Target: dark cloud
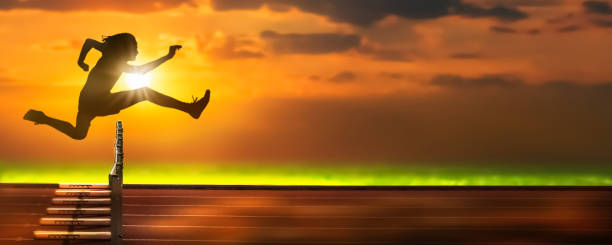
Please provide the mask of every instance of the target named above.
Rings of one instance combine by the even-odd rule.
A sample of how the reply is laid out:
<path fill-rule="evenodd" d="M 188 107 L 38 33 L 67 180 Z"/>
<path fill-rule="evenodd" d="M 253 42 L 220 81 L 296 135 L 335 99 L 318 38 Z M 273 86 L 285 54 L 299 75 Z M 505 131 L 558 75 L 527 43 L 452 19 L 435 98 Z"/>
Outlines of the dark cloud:
<path fill-rule="evenodd" d="M 612 14 L 612 9 L 609 3 L 608 2 L 598 1 L 586 1 L 582 4 L 586 11 L 590 13 L 601 14 L 607 15 Z"/>
<path fill-rule="evenodd" d="M 599 27 L 606 28 L 612 28 L 612 20 L 607 20 L 597 19 L 592 21 L 593 24 Z"/>
<path fill-rule="evenodd" d="M 323 54 L 328 53 L 343 52 L 359 46 L 361 38 L 359 35 L 351 34 L 324 33 L 306 34 L 295 34 L 297 33 L 282 34 L 272 31 L 267 30 L 260 33 L 261 38 L 264 39 L 271 49 L 277 53 L 286 54 Z"/>
<path fill-rule="evenodd" d="M 229 0 L 231 1 L 225 0 L 211 0 L 210 2 L 213 9 L 221 11 L 234 10 L 241 10 L 258 9 L 262 7 L 263 4 L 264 6 L 265 1 L 259 0 Z M 270 2 L 275 3 L 277 2 L 282 4 L 281 1 L 272 1 Z"/>
<path fill-rule="evenodd" d="M 357 50 L 359 53 L 368 55 L 372 58 L 376 60 L 387 61 L 400 62 L 411 61 L 413 60 L 413 56 L 410 52 L 402 50 L 387 48 L 378 47 L 373 45 L 367 44 L 362 44 Z"/>
<path fill-rule="evenodd" d="M 607 2 L 603 1 L 587 1 L 583 2 L 583 4 L 584 9 L 585 7 L 586 12 L 595 14 L 604 15 L 612 15 L 612 9 L 611 5 Z M 598 27 L 605 28 L 611 28 L 612 26 L 612 20 L 608 19 L 594 19 L 590 21 L 594 25 Z"/>
<path fill-rule="evenodd" d="M 474 18 L 489 17 L 495 17 L 501 20 L 508 21 L 513 21 L 521 19 L 527 18 L 527 14 L 516 9 L 506 7 L 498 6 L 491 8 L 482 8 L 475 5 L 469 4 L 460 4 L 453 10 L 462 15 Z"/>
<path fill-rule="evenodd" d="M 134 1 L 114 0 L 107 0 L 103 1 L 93 0 L 55 0 L 51 1 L 47 0 L 2 0 L 0 3 L 0 10 L 21 9 L 35 9 L 53 11 L 115 11 L 139 13 L 145 13 L 165 10 L 178 7 L 184 4 L 193 7 L 197 6 L 194 0 L 164 0 L 154 1 L 138 0 Z"/>
<path fill-rule="evenodd" d="M 612 101 L 612 83 L 588 86 L 567 82 L 536 86 L 525 85 L 510 89 L 492 90 L 488 89 L 450 90 L 443 93 L 416 96 L 406 93 L 382 96 L 369 96 L 334 98 L 303 98 L 281 99 L 266 98 L 264 103 L 251 102 L 257 105 L 253 110 L 259 117 L 250 123 L 254 125 L 267 125 L 260 130 L 233 132 L 227 132 L 225 136 L 233 142 L 224 147 L 232 149 L 231 156 L 245 159 L 338 160 L 395 160 L 399 161 L 440 160 L 458 161 L 463 160 L 490 161 L 520 160 L 531 161 L 543 160 L 552 161 L 607 161 L 612 160 L 612 116 L 610 108 Z"/>
<path fill-rule="evenodd" d="M 278 54 L 305 54 L 314 55 L 345 52 L 350 50 L 354 50 L 373 59 L 378 60 L 398 62 L 411 61 L 414 55 L 407 51 L 381 47 L 362 42 L 362 36 L 355 34 L 327 33 L 309 33 L 305 34 L 291 33 L 280 33 L 269 30 L 265 30 L 260 33 L 260 37 L 266 48 L 265 50 Z M 212 54 L 226 59 L 241 58 L 259 58 L 264 56 L 263 52 L 244 47 L 252 46 L 253 42 L 252 40 L 238 38 L 230 36 L 226 38 L 224 45 L 209 49 Z M 200 50 L 206 49 L 203 41 L 198 41 Z"/>
<path fill-rule="evenodd" d="M 243 39 L 238 37 L 232 36 L 225 37 L 220 44 L 214 45 L 210 45 L 210 40 L 204 40 L 198 36 L 196 40 L 199 52 L 204 53 L 216 59 L 226 60 L 258 58 L 262 58 L 266 55 L 261 51 L 257 50 L 252 47 L 254 41 L 247 39 Z"/>
<path fill-rule="evenodd" d="M 483 56 L 482 54 L 478 53 L 455 53 L 450 55 L 451 58 L 460 59 L 473 59 L 482 58 Z"/>
<path fill-rule="evenodd" d="M 583 29 L 584 28 L 578 25 L 570 25 L 568 26 L 567 26 L 557 29 L 558 32 L 563 33 L 575 32 Z"/>
<path fill-rule="evenodd" d="M 514 33 L 518 32 L 514 29 L 509 27 L 499 26 L 491 26 L 490 29 L 491 31 L 499 33 L 503 33 L 508 34 Z"/>
<path fill-rule="evenodd" d="M 211 0 L 212 9 L 221 11 L 226 10 L 243 9 L 258 9 L 265 5 L 270 6 L 277 6 L 284 5 L 297 8 L 302 11 L 316 14 L 326 16 L 332 21 L 339 22 L 347 22 L 355 25 L 364 26 L 368 26 L 390 15 L 394 15 L 409 19 L 432 19 L 452 15 L 457 15 L 475 18 L 484 18 L 486 17 L 495 18 L 506 21 L 512 21 L 527 18 L 527 14 L 514 8 L 499 6 L 489 8 L 485 8 L 472 4 L 464 3 L 459 0 L 437 0 L 417 1 L 395 0 L 306 0 Z"/>
<path fill-rule="evenodd" d="M 357 77 L 358 76 L 354 73 L 350 71 L 344 71 L 337 74 L 330 78 L 330 81 L 338 83 L 350 82 L 355 80 Z"/>
<path fill-rule="evenodd" d="M 487 6 L 505 6 L 510 7 L 525 6 L 529 7 L 548 6 L 557 6 L 562 4 L 564 0 L 482 0 L 477 2 Z"/>
<path fill-rule="evenodd" d="M 533 86 L 541 89 L 557 91 L 562 91 L 568 93 L 572 93 L 575 91 L 586 91 L 589 93 L 593 93 L 595 94 L 599 92 L 605 93 L 612 92 L 612 82 L 608 82 L 593 84 L 581 84 L 576 82 L 565 80 L 551 80 L 539 85 L 533 85 Z"/>
<path fill-rule="evenodd" d="M 224 59 L 239 59 L 258 58 L 263 58 L 264 54 L 260 52 L 245 50 L 230 50 L 226 49 L 224 50 L 216 50 L 220 52 L 212 52 L 215 56 Z"/>
<path fill-rule="evenodd" d="M 518 87 L 523 85 L 523 80 L 513 75 L 501 74 L 496 74 L 486 75 L 478 77 L 464 77 L 456 75 L 443 74 L 435 76 L 430 82 L 431 85 L 442 87 L 457 88 L 461 89 L 472 88 L 494 87 L 507 88 L 513 88 Z"/>

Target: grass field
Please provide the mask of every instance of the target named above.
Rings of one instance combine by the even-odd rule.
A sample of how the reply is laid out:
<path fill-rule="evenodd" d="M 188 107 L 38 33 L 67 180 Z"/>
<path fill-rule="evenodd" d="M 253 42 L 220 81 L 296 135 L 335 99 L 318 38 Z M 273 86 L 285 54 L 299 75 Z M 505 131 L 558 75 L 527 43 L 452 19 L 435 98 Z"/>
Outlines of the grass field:
<path fill-rule="evenodd" d="M 612 164 L 476 164 L 472 163 L 450 164 L 404 164 L 326 163 L 307 164 L 293 163 L 162 163 L 137 163 L 127 162 L 125 169 L 125 183 L 132 184 L 215 184 L 232 185 L 236 184 L 263 185 L 520 185 L 612 185 Z M 45 162 L 28 162 L 0 161 L 0 182 L 8 183 L 22 182 L 41 183 L 78 182 L 106 182 L 111 164 L 98 162 L 75 162 L 71 163 Z"/>

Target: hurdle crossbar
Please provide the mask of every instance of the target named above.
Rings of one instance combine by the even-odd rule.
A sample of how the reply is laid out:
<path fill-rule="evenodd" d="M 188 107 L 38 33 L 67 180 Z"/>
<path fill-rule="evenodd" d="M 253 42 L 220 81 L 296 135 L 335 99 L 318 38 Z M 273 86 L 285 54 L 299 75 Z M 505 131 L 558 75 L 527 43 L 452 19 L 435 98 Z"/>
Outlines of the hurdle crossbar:
<path fill-rule="evenodd" d="M 109 186 L 111 190 L 111 245 L 122 245 L 122 200 L 123 178 L 123 130 L 121 121 L 117 121 L 116 126 L 115 156 L 114 164 L 109 175 Z"/>

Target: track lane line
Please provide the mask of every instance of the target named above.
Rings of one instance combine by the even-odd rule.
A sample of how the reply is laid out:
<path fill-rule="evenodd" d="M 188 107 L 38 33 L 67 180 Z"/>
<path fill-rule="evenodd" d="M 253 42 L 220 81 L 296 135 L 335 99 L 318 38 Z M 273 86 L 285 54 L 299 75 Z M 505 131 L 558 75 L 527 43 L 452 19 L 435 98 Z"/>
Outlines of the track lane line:
<path fill-rule="evenodd" d="M 125 217 L 211 217 L 234 218 L 343 218 L 366 219 L 409 219 L 436 218 L 440 219 L 447 218 L 453 218 L 458 219 L 462 218 L 481 219 L 487 218 L 492 219 L 559 219 L 566 220 L 564 219 L 573 220 L 607 220 L 612 218 L 608 217 L 546 217 L 532 216 L 514 217 L 492 216 L 477 216 L 479 217 L 471 216 L 330 216 L 314 215 L 310 216 L 302 215 L 240 215 L 206 214 L 184 214 L 186 215 L 178 214 L 137 214 L 127 213 L 122 215 Z M 0 216 L 4 215 L 9 216 L 43 216 L 49 214 L 43 213 L 0 213 Z M 93 214 L 92 216 L 102 216 Z"/>
<path fill-rule="evenodd" d="M 582 217 L 578 218 L 572 217 L 540 217 L 532 216 L 514 217 L 492 216 L 484 216 L 480 217 L 468 216 L 385 216 L 381 217 L 371 216 L 296 216 L 292 215 L 282 216 L 250 215 L 171 215 L 155 214 L 151 215 L 147 214 L 125 214 L 122 216 L 135 217 L 212 217 L 235 218 L 343 218 L 366 219 L 541 219 L 564 220 L 608 220 L 611 218 L 603 217 Z"/>
<path fill-rule="evenodd" d="M 330 244 L 330 241 L 252 241 L 230 240 L 215 240 L 179 239 L 149 239 L 145 238 L 141 239 L 135 238 L 124 238 L 123 241 L 138 241 L 161 242 L 201 242 L 222 243 L 241 244 L 239 243 L 259 244 L 263 243 L 272 244 Z M 397 244 L 397 242 L 385 241 L 367 241 L 363 242 L 359 241 L 334 241 L 333 244 L 393 244 Z"/>
<path fill-rule="evenodd" d="M 459 227 L 455 228 L 437 227 L 365 227 L 299 227 L 277 226 L 201 226 L 183 225 L 179 226 L 163 225 L 125 225 L 124 223 L 123 227 L 146 228 L 176 228 L 215 229 L 279 229 L 302 230 L 474 230 L 481 231 L 479 230 L 488 231 L 515 231 L 515 228 L 469 228 Z M 580 231 L 599 232 L 612 232 L 612 229 L 558 229 L 559 231 L 570 232 Z M 530 229 L 533 231 L 549 231 L 549 229 Z"/>
<path fill-rule="evenodd" d="M 334 200 L 337 199 L 358 200 L 381 199 L 404 200 L 437 199 L 454 199 L 463 200 L 467 199 L 484 200 L 516 199 L 551 200 L 549 199 L 558 200 L 571 200 L 598 199 L 602 197 L 555 197 L 551 198 L 537 197 L 437 197 L 433 196 L 429 197 L 391 197 L 387 196 L 377 197 L 303 197 L 293 197 L 271 196 L 207 196 L 185 195 L 124 195 L 123 198 L 183 198 L 206 199 L 283 199 L 298 200 L 303 199 L 307 200 L 328 199 Z"/>
<path fill-rule="evenodd" d="M 422 209 L 425 207 L 419 206 L 420 207 L 412 206 L 387 206 L 365 205 L 226 205 L 204 204 L 132 204 L 125 204 L 124 202 L 123 206 L 140 207 L 215 207 L 238 208 L 285 208 L 289 207 L 308 208 L 326 208 L 324 207 L 333 208 L 386 208 L 391 209 L 395 208 L 402 209 Z M 552 206 L 525 207 L 523 206 L 522 208 L 567 208 L 610 208 L 610 207 L 596 206 L 588 207 L 590 206 L 572 207 L 556 206 Z M 477 208 L 482 209 L 482 207 L 478 207 L 444 207 L 439 209 L 460 209 L 467 208 L 465 209 Z M 507 207 L 510 208 L 517 208 L 522 206 L 516 207 Z M 431 209 L 437 209 L 439 208 L 431 207 Z M 501 208 L 508 208 L 505 206 Z M 495 208 L 493 207 L 486 207 L 489 208 Z"/>

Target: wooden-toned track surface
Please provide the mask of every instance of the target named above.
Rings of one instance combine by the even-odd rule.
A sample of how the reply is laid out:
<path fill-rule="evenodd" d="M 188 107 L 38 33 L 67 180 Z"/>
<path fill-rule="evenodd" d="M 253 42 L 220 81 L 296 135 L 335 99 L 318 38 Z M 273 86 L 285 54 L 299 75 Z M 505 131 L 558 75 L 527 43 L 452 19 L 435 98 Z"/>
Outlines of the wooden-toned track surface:
<path fill-rule="evenodd" d="M 124 191 L 124 245 L 145 244 L 149 245 L 224 244 L 612 244 L 612 187 L 371 187 L 305 187 L 243 186 L 184 186 L 126 185 Z M 14 185 L 0 184 L 0 244 L 108 244 L 108 241 L 59 241 L 33 240 L 32 232 L 50 204 L 55 188 L 51 185 Z M 67 229 L 60 226 L 55 229 Z"/>

